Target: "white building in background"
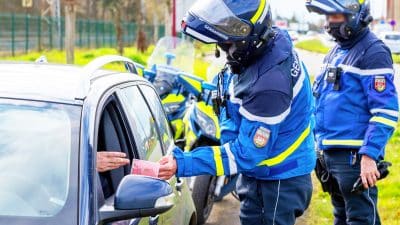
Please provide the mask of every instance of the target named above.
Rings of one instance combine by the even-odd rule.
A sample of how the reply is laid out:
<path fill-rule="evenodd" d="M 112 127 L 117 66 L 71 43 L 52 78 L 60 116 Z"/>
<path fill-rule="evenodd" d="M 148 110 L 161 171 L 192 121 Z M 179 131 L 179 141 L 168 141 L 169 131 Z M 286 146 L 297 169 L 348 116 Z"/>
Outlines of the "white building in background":
<path fill-rule="evenodd" d="M 386 18 L 387 12 L 387 0 L 370 0 L 371 4 L 371 13 L 375 20 L 376 19 L 382 19 Z"/>

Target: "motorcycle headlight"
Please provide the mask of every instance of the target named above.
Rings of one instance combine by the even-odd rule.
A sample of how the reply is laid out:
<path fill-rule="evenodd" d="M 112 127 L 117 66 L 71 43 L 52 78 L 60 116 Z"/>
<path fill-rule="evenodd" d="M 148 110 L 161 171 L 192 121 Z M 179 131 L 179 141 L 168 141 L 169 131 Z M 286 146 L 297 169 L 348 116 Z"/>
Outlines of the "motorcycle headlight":
<path fill-rule="evenodd" d="M 166 104 L 165 103 L 164 108 L 167 114 L 171 114 L 174 113 L 181 107 L 179 103 L 173 103 L 171 104 Z"/>
<path fill-rule="evenodd" d="M 198 110 L 196 110 L 196 118 L 201 130 L 207 135 L 213 137 L 217 136 L 216 135 L 216 127 L 214 121 L 208 116 L 204 113 Z"/>

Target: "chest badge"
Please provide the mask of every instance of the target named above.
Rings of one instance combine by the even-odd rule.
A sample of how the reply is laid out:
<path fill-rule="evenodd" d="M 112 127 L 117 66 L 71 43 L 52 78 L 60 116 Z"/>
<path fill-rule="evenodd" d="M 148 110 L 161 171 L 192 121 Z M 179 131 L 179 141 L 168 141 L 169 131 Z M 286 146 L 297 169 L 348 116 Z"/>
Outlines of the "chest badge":
<path fill-rule="evenodd" d="M 254 136 L 253 141 L 254 145 L 258 148 L 262 148 L 266 146 L 269 140 L 271 131 L 263 127 L 259 127 L 256 132 Z"/>
<path fill-rule="evenodd" d="M 386 81 L 385 77 L 381 76 L 377 76 L 376 78 L 375 76 L 374 85 L 374 89 L 379 92 L 382 92 L 386 90 Z"/>

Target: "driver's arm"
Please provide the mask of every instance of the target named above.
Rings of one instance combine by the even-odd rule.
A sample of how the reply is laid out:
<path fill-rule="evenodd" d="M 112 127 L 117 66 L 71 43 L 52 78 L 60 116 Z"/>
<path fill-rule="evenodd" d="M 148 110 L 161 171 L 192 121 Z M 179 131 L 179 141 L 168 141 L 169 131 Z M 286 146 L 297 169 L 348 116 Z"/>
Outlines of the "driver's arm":
<path fill-rule="evenodd" d="M 129 159 L 126 158 L 126 154 L 122 152 L 113 152 L 99 151 L 101 152 L 97 152 L 97 159 L 96 168 L 98 172 L 105 172 L 116 169 L 129 164 L 130 163 Z"/>

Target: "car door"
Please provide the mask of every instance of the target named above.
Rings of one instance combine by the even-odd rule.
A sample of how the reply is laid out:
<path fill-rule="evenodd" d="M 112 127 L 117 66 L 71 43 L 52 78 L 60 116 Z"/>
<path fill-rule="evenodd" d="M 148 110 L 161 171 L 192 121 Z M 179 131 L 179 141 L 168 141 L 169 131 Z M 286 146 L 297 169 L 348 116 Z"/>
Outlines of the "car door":
<path fill-rule="evenodd" d="M 163 155 L 165 155 L 168 150 L 172 150 L 173 146 L 173 138 L 161 104 L 159 98 L 152 87 L 145 85 L 141 85 L 140 88 L 137 86 L 128 86 L 120 90 L 118 94 L 124 108 L 126 112 L 140 158 L 146 160 L 156 162 L 160 160 Z M 157 224 L 169 224 L 177 225 L 182 224 L 184 216 L 183 210 L 183 206 L 181 198 L 182 194 L 181 191 L 183 183 L 178 181 L 174 176 L 170 181 L 171 186 L 175 188 L 175 205 L 171 210 L 164 214 L 153 218 L 149 218 L 148 224 L 154 225 Z M 147 219 L 143 219 L 139 224 L 147 224 Z"/>
<path fill-rule="evenodd" d="M 153 88 L 147 85 L 140 85 L 139 87 L 148 104 L 151 111 L 155 119 L 159 132 L 160 140 L 164 150 L 168 153 L 173 150 L 175 146 L 173 137 L 169 123 L 160 100 L 157 94 Z M 183 201 L 184 197 L 188 197 L 183 193 L 185 190 L 185 179 L 181 179 L 177 180 L 174 176 L 170 181 L 171 185 L 175 183 L 175 191 L 176 197 L 175 201 L 176 203 L 175 207 L 170 211 L 165 213 L 162 218 L 163 224 L 185 224 L 185 222 L 187 215 L 186 209 L 191 207 L 185 207 L 186 201 Z"/>
<path fill-rule="evenodd" d="M 95 136 L 95 149 L 98 155 L 101 152 L 122 152 L 126 153 L 128 159 L 139 158 L 136 152 L 134 141 L 129 129 L 127 119 L 120 103 L 116 96 L 115 89 L 105 95 L 104 99 L 99 106 L 95 127 L 96 127 Z M 123 177 L 130 174 L 131 166 L 127 165 L 122 167 L 107 171 L 96 173 L 95 182 L 95 187 L 97 202 L 97 210 L 104 206 L 113 205 L 114 201 L 114 195 Z M 129 225 L 131 221 L 120 221 L 109 224 L 111 225 Z"/>

